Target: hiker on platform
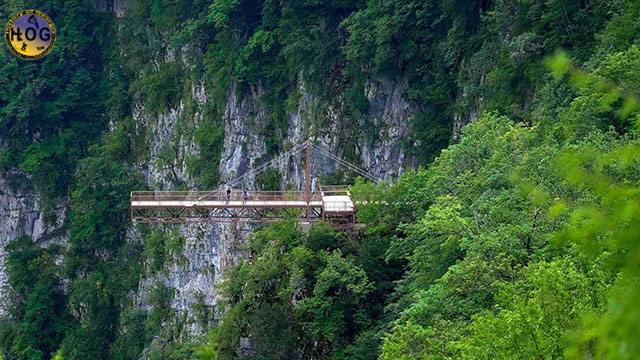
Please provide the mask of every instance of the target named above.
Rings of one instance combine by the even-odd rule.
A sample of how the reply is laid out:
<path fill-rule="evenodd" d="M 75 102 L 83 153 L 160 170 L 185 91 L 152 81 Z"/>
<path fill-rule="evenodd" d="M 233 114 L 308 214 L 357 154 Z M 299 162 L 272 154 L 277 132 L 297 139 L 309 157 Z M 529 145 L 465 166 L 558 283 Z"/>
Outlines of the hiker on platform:
<path fill-rule="evenodd" d="M 244 190 L 243 193 L 243 204 L 247 204 L 246 203 L 248 199 L 248 194 L 246 190 Z"/>
<path fill-rule="evenodd" d="M 231 194 L 231 189 L 229 188 L 227 188 L 226 195 L 226 203 L 228 204 L 230 200 Z"/>

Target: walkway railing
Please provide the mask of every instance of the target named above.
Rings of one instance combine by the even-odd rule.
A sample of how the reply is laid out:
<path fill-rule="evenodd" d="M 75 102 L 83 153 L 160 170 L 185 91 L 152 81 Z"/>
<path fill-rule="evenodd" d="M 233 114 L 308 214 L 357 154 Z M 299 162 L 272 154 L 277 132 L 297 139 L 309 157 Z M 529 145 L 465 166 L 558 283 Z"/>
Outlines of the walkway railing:
<path fill-rule="evenodd" d="M 134 191 L 131 194 L 131 202 L 146 202 L 151 201 L 155 202 L 182 201 L 188 202 L 207 201 L 220 201 L 225 202 L 228 200 L 232 202 L 239 201 L 245 201 L 245 197 L 243 193 L 233 192 L 228 198 L 225 192 L 211 191 L 161 191 L 157 192 L 149 191 Z M 251 202 L 259 202 L 300 201 L 307 201 L 307 195 L 305 192 L 277 191 L 247 191 L 246 201 Z M 321 193 L 312 193 L 310 201 L 321 201 Z"/>
<path fill-rule="evenodd" d="M 349 187 L 347 186 L 331 186 L 323 185 L 321 186 L 320 187 L 320 193 L 324 196 L 349 195 Z"/>

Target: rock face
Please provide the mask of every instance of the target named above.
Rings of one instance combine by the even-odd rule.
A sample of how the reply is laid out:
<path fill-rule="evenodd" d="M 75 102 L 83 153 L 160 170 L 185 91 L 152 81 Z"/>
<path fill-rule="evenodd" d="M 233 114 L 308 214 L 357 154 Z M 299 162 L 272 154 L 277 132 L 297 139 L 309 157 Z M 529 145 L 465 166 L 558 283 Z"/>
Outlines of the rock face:
<path fill-rule="evenodd" d="M 343 132 L 349 122 L 345 114 L 344 101 L 340 96 L 330 104 L 321 104 L 321 100 L 307 92 L 302 81 L 299 86 L 300 100 L 297 110 L 289 114 L 289 128 L 286 141 L 291 144 L 298 144 L 310 138 L 319 146 L 342 158 L 345 145 L 354 145 L 359 150 L 360 162 L 356 164 L 378 178 L 392 181 L 398 178 L 407 167 L 416 165 L 405 154 L 402 148 L 403 142 L 408 134 L 413 110 L 403 97 L 406 90 L 406 84 L 384 81 L 368 81 L 365 90 L 365 95 L 369 102 L 368 123 L 372 124 L 373 129 L 367 129 L 372 135 L 354 139 L 353 134 Z M 283 164 L 280 164 L 279 171 L 283 176 L 284 183 L 292 184 L 301 189 L 305 181 L 303 156 L 298 156 Z M 317 176 L 329 174 L 337 169 L 338 165 L 320 152 L 313 153 L 312 175 Z M 315 128 L 311 119 L 322 118 L 323 128 Z"/>
<path fill-rule="evenodd" d="M 266 111 L 259 103 L 262 92 L 260 88 L 252 88 L 249 93 L 240 99 L 234 86 L 232 86 L 228 96 L 224 114 L 225 140 L 219 169 L 223 181 L 232 180 L 245 173 L 253 167 L 259 165 L 258 160 L 267 154 L 265 140 L 259 135 L 268 122 L 268 115 Z M 254 179 L 250 178 L 240 186 L 253 187 Z"/>
<path fill-rule="evenodd" d="M 403 141 L 408 136 L 410 119 L 413 115 L 413 111 L 405 99 L 406 83 L 392 83 L 387 81 L 377 82 L 369 81 L 365 89 L 366 96 L 369 101 L 370 107 L 369 117 L 378 130 L 374 139 L 362 143 L 362 158 L 364 166 L 378 177 L 393 180 L 399 177 L 410 163 L 402 149 Z"/>
<path fill-rule="evenodd" d="M 355 139 L 352 134 L 342 133 L 348 121 L 345 115 L 344 99 L 338 98 L 332 103 L 326 104 L 305 89 L 304 82 L 299 81 L 300 100 L 297 108 L 289 114 L 285 143 L 299 144 L 311 136 L 316 142 L 340 157 L 346 145 L 356 146 L 361 166 L 381 178 L 395 179 L 409 166 L 413 165 L 402 150 L 402 141 L 409 130 L 408 126 L 413 111 L 404 98 L 405 84 L 386 81 L 369 82 L 366 87 L 366 96 L 370 104 L 368 123 L 373 124 L 372 137 Z M 176 230 L 183 239 L 182 249 L 166 262 L 162 270 L 141 279 L 135 299 L 140 308 L 149 308 L 148 291 L 159 282 L 173 291 L 172 308 L 186 315 L 187 328 L 192 333 L 201 333 L 202 329 L 194 319 L 194 305 L 200 305 L 213 309 L 220 299 L 218 288 L 226 270 L 247 256 L 242 246 L 253 229 L 250 224 L 191 224 L 165 227 Z M 136 127 L 146 133 L 145 156 L 138 165 L 150 189 L 165 190 L 180 188 L 199 188 L 197 180 L 189 177 L 187 170 L 187 159 L 198 154 L 192 131 L 202 120 L 208 98 L 203 83 L 197 82 L 191 86 L 191 91 L 179 105 L 160 114 L 150 114 L 141 103 L 137 103 L 132 111 Z M 229 91 L 223 120 L 225 135 L 219 170 L 223 184 L 268 160 L 264 129 L 268 122 L 268 113 L 261 103 L 262 89 L 256 87 L 240 97 L 233 87 Z M 12 173 L 0 179 L 0 286 L 6 283 L 4 268 L 4 247 L 7 242 L 24 234 L 32 237 L 36 241 L 64 241 L 65 235 L 59 231 L 65 216 L 66 203 L 60 204 L 58 211 L 59 223 L 47 227 L 39 210 L 37 197 L 24 174 Z M 282 177 L 282 184 L 302 188 L 304 183 L 304 155 L 300 153 L 279 163 L 277 168 Z M 311 168 L 315 177 L 336 171 L 336 162 L 315 153 Z M 145 241 L 133 225 L 128 233 L 132 241 Z M 256 179 L 249 175 L 238 187 L 252 188 Z M 312 119 L 322 118 L 321 126 Z"/>
<path fill-rule="evenodd" d="M 61 230 L 66 214 L 66 205 L 62 202 L 55 211 L 56 223 L 52 224 L 45 223 L 44 215 L 41 213 L 37 196 L 31 185 L 27 175 L 18 171 L 10 171 L 4 174 L 0 174 L 0 315 L 5 314 L 7 304 L 6 297 L 8 285 L 5 267 L 6 252 L 5 247 L 10 241 L 24 235 L 29 236 L 35 241 L 46 245 L 52 242 L 63 242 L 66 236 Z"/>
<path fill-rule="evenodd" d="M 204 106 L 207 100 L 203 82 L 197 82 L 192 85 L 190 96 L 193 101 L 192 109 L 188 110 L 184 100 L 180 102 L 177 108 L 169 109 L 161 114 L 153 115 L 149 114 L 140 102 L 135 105 L 133 111 L 133 117 L 137 126 L 147 132 L 149 140 L 147 144 L 147 157 L 141 163 L 141 168 L 145 175 L 146 181 L 150 188 L 157 190 L 166 190 L 181 186 L 192 188 L 196 185 L 187 175 L 187 158 L 197 154 L 197 147 L 192 140 L 192 128 L 202 120 Z"/>

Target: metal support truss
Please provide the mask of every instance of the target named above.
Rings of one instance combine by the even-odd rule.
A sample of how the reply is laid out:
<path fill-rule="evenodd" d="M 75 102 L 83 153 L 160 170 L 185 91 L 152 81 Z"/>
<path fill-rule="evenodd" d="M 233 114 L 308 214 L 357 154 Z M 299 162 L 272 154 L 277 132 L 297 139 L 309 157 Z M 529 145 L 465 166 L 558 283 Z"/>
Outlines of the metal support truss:
<path fill-rule="evenodd" d="M 265 207 L 220 207 L 208 209 L 208 208 L 189 207 L 175 208 L 168 207 L 148 208 L 141 208 L 137 207 L 132 209 L 132 220 L 136 222 L 145 223 L 204 223 L 212 221 L 219 222 L 268 222 L 286 219 L 295 219 L 312 222 L 322 220 L 322 209 L 317 207 L 299 208 Z"/>

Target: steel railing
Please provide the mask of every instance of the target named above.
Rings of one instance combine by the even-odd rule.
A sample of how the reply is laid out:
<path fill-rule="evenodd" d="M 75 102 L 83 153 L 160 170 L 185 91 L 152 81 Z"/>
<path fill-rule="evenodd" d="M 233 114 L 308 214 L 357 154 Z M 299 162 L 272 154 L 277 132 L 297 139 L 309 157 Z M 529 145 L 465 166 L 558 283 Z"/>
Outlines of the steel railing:
<path fill-rule="evenodd" d="M 323 197 L 324 196 L 348 195 L 350 195 L 349 187 L 347 186 L 333 186 L 321 185 L 323 186 L 319 186 L 319 190 Z"/>
<path fill-rule="evenodd" d="M 161 202 L 170 201 L 250 201 L 259 201 L 263 202 L 272 201 L 307 201 L 307 194 L 303 192 L 277 191 L 248 191 L 245 197 L 244 193 L 234 192 L 228 197 L 225 192 L 209 191 L 161 191 L 157 192 L 151 191 L 135 191 L 131 193 L 131 201 L 157 201 Z M 309 201 L 317 201 L 321 200 L 321 193 L 312 193 Z"/>

